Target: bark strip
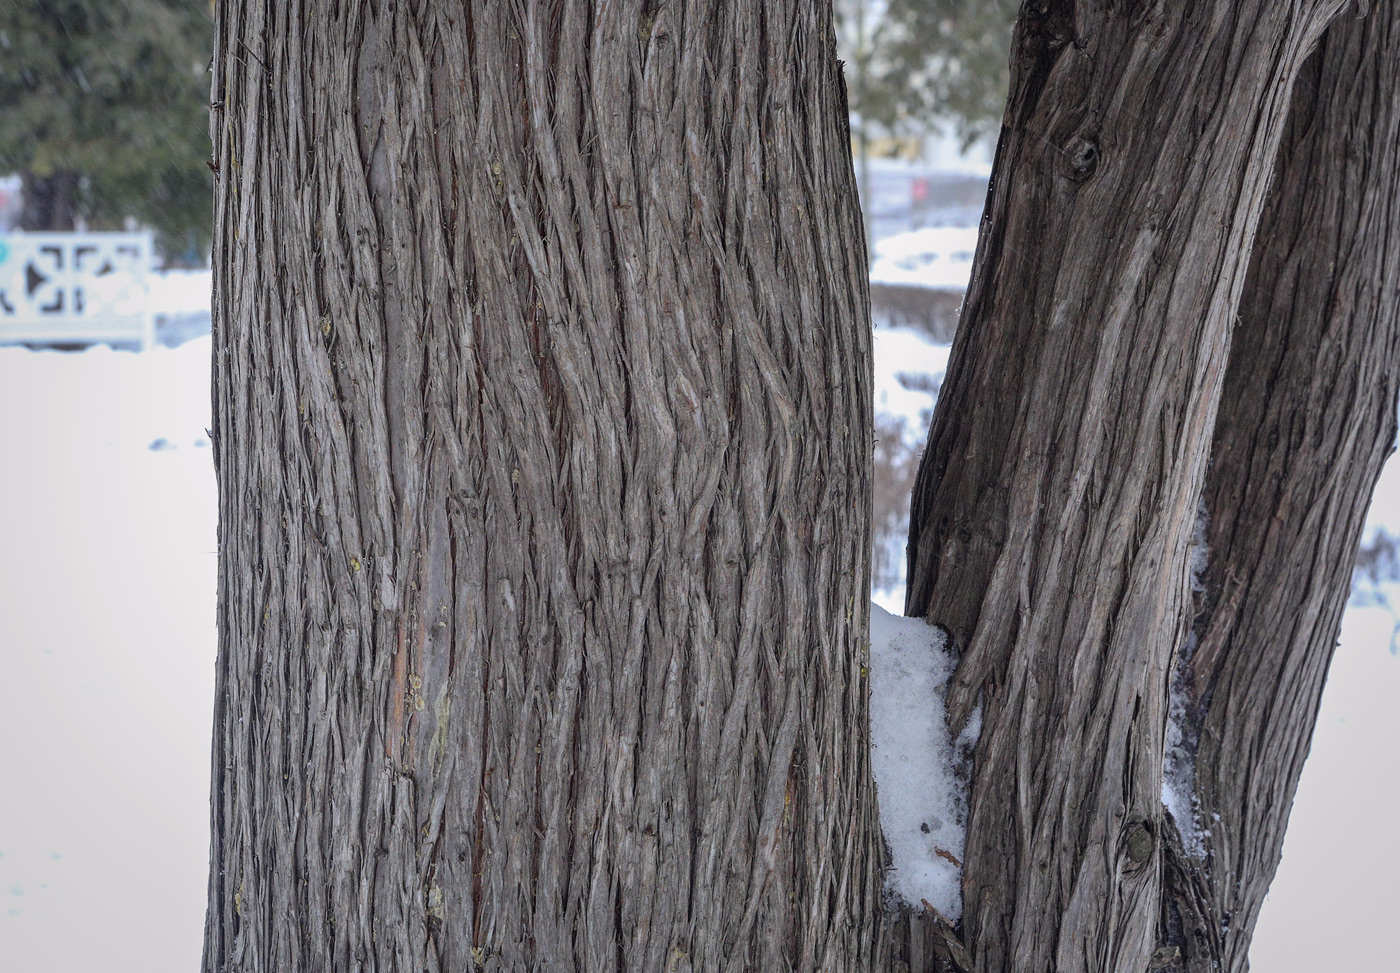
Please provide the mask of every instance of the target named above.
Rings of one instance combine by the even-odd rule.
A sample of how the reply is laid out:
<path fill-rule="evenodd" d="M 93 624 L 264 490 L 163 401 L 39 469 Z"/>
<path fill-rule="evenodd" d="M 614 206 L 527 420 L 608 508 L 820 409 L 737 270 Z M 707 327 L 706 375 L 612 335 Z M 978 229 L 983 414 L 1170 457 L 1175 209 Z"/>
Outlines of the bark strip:
<path fill-rule="evenodd" d="M 1279 861 L 1284 834 L 1350 588 L 1351 574 L 1370 496 L 1395 439 L 1400 366 L 1400 61 L 1400 2 L 1381 0 L 1366 17 L 1346 16 L 1334 22 L 1300 76 L 1269 202 L 1264 211 L 1230 353 L 1203 500 L 1209 553 L 1194 623 L 1183 647 L 1180 673 L 1187 757 L 1193 757 L 1198 820 L 1179 824 L 1202 832 L 1201 853 L 1169 868 L 1163 937 L 1181 948 L 1185 969 L 1243 973 L 1258 913 Z"/>
<path fill-rule="evenodd" d="M 869 765 L 864 653 L 868 622 L 871 395 L 867 284 L 842 87 L 827 3 L 798 2 L 231 2 L 218 4 L 214 136 L 219 176 L 215 252 L 215 430 L 220 492 L 220 648 L 214 760 L 212 869 L 204 970 L 288 973 L 301 970 L 864 970 L 879 966 L 881 849 Z"/>
<path fill-rule="evenodd" d="M 1012 85 L 973 277 L 914 493 L 907 611 L 946 626 L 963 654 L 948 699 L 955 723 L 983 705 L 982 735 L 976 752 L 964 880 L 964 936 L 979 973 L 1052 969 L 1062 973 L 1145 970 L 1156 952 L 1163 865 L 1161 782 L 1169 670 L 1189 600 L 1187 555 L 1206 467 L 1232 324 L 1298 70 L 1341 2 L 1298 2 L 1078 3 L 1053 0 L 1023 6 L 1014 41 Z"/>

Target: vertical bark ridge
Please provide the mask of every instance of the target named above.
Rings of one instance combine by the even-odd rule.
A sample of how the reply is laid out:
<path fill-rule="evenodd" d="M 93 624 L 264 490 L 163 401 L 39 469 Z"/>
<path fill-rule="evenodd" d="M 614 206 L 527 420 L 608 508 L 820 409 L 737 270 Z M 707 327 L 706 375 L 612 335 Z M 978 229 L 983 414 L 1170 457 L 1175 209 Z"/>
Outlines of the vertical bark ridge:
<path fill-rule="evenodd" d="M 1365 17 L 1341 17 L 1330 27 L 1299 77 L 1270 197 L 1263 214 L 1230 353 L 1203 499 L 1209 555 L 1191 633 L 1181 652 L 1187 750 L 1194 756 L 1198 820 L 1181 826 L 1201 829 L 1203 842 L 1172 874 L 1195 873 L 1208 895 L 1189 894 L 1184 882 L 1173 882 L 1163 926 L 1178 925 L 1186 969 L 1244 971 L 1257 915 L 1278 864 L 1286 825 L 1340 626 L 1369 497 L 1396 435 L 1396 397 L 1400 380 L 1400 207 L 1400 103 L 1400 3 L 1383 0 Z"/>
<path fill-rule="evenodd" d="M 1234 313 L 1297 71 L 1340 2 L 1045 5 L 1017 25 L 1011 93 L 975 268 L 912 502 L 908 613 L 927 617 L 950 630 L 963 656 L 949 693 L 950 716 L 960 724 L 980 702 L 984 710 L 972 788 L 964 882 L 966 939 L 981 973 L 1027 969 L 1144 970 L 1154 950 L 1161 889 L 1162 758 L 1168 671 L 1188 595 L 1186 556 L 1205 470 Z"/>
<path fill-rule="evenodd" d="M 207 970 L 858 970 L 878 968 L 881 847 L 869 770 L 865 681 L 871 431 L 867 282 L 829 9 L 809 3 L 385 3 L 219 5 L 214 136 L 220 175 L 216 217 L 215 426 L 221 509 L 220 651 Z"/>

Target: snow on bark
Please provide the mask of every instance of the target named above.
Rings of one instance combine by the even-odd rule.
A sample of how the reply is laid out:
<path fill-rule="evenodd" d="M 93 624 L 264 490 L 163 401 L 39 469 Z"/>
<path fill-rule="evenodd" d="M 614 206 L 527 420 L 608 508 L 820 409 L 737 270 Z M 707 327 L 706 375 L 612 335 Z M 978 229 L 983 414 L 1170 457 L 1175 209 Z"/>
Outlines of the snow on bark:
<path fill-rule="evenodd" d="M 1191 663 L 1197 643 L 1197 633 L 1189 630 L 1181 648 L 1169 690 L 1162 787 L 1162 802 L 1176 824 L 1185 852 L 1197 860 L 1206 856 L 1204 839 L 1208 832 L 1203 830 L 1200 823 L 1199 800 L 1196 794 L 1196 754 L 1199 743 L 1199 718 L 1192 713 L 1193 706 L 1189 684 Z M 1203 499 L 1198 506 L 1197 518 L 1187 556 L 1190 588 L 1194 595 L 1205 591 L 1204 578 L 1210 554 L 1207 538 L 1209 514 Z"/>

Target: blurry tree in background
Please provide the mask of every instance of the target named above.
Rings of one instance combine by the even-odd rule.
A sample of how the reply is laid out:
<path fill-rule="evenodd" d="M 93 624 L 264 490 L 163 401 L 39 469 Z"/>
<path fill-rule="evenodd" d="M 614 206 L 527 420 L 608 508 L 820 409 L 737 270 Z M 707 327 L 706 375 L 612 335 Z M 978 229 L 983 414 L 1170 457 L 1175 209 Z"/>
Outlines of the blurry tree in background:
<path fill-rule="evenodd" d="M 845 61 L 844 71 L 867 243 L 872 244 L 870 161 L 873 141 L 880 138 L 917 138 L 950 124 L 966 146 L 979 137 L 996 135 L 1009 79 L 1008 55 L 1011 29 L 1019 5 L 1013 0 L 836 0 L 834 11 L 839 56 Z"/>
<path fill-rule="evenodd" d="M 869 159 L 936 130 L 959 137 L 965 147 L 978 138 L 995 139 L 1007 97 L 1011 32 L 1019 4 L 1014 0 L 836 0 L 834 7 L 838 54 L 842 58 L 869 262 L 873 264 L 876 238 L 883 235 L 875 224 L 876 194 Z M 877 589 L 890 590 L 904 583 L 903 546 L 908 530 L 909 498 L 921 450 L 909 448 L 890 417 L 881 417 L 875 450 L 873 582 Z M 922 441 L 927 424 L 909 432 Z M 920 302 L 937 292 L 919 288 Z"/>
<path fill-rule="evenodd" d="M 856 139 L 870 140 L 873 129 L 886 135 L 919 134 L 947 123 L 966 144 L 979 137 L 995 136 L 1006 100 L 1009 75 L 1008 59 L 1011 31 L 1019 5 L 1013 0 L 838 0 L 835 6 L 839 49 L 846 63 L 848 98 Z"/>
<path fill-rule="evenodd" d="M 207 124 L 208 68 L 212 45 L 211 4 L 206 0 L 14 0 L 0 5 L 0 171 L 22 176 L 25 202 L 19 225 L 26 230 L 68 230 L 83 222 L 93 229 L 117 229 L 130 217 L 156 231 L 159 245 L 168 255 L 201 256 L 209 243 L 212 191 Z"/>

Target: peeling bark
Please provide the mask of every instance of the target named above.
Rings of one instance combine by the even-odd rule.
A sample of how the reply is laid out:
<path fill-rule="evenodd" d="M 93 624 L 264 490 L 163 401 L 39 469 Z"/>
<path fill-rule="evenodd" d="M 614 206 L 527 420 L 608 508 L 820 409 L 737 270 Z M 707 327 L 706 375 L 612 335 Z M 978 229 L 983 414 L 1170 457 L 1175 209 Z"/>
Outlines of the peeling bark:
<path fill-rule="evenodd" d="M 913 497 L 907 612 L 948 628 L 963 655 L 947 700 L 956 725 L 981 701 L 983 733 L 976 751 L 965 862 L 963 937 L 979 971 L 1133 971 L 1170 961 L 1158 946 L 1167 835 L 1161 799 L 1168 674 L 1190 602 L 1187 553 L 1206 470 L 1233 321 L 1298 71 L 1340 2 L 1072 3 L 1024 5 L 1014 41 L 1012 86 L 972 281 Z"/>
<path fill-rule="evenodd" d="M 827 3 L 646 3 L 247 2 L 219 3 L 216 59 L 215 440 L 220 496 L 220 628 L 207 971 L 386 970 L 861 970 L 885 967 L 879 948 L 882 850 L 870 777 L 863 654 L 868 625 L 871 404 L 867 282 L 845 110 Z"/>

